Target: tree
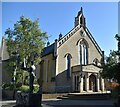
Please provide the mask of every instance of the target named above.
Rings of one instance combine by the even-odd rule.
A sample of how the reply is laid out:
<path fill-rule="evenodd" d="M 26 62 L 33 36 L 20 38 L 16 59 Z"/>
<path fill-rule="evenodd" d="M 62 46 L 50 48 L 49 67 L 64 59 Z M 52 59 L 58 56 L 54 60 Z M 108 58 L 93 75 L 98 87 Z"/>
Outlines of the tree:
<path fill-rule="evenodd" d="M 7 35 L 6 42 L 10 58 L 9 65 L 8 67 L 11 72 L 12 76 L 14 71 L 13 69 L 17 68 L 17 72 L 18 70 L 20 73 L 21 69 L 20 68 L 24 61 L 26 61 L 26 67 L 30 67 L 31 63 L 31 61 L 34 61 L 34 64 L 37 65 L 40 60 L 40 58 L 41 52 L 45 45 L 45 43 L 48 38 L 46 32 L 42 32 L 39 28 L 39 21 L 38 19 L 34 21 L 33 21 L 28 18 L 23 17 L 25 16 L 21 16 L 19 21 L 17 21 L 14 25 L 13 29 L 9 28 L 5 31 L 5 35 Z"/>
<path fill-rule="evenodd" d="M 114 98 L 118 98 L 118 96 L 120 93 L 120 63 L 118 63 L 118 57 L 116 51 L 111 51 L 109 57 L 106 58 L 106 62 L 103 66 L 103 70 L 102 74 L 103 78 L 111 80 L 113 80 L 112 84 L 111 82 L 108 82 L 110 83 L 105 85 L 110 85 L 110 87 L 108 88 L 112 89 L 112 97 Z"/>
<path fill-rule="evenodd" d="M 119 63 L 120 61 L 120 35 L 116 34 L 115 37 L 118 42 L 118 49 L 117 54 L 119 57 Z"/>
<path fill-rule="evenodd" d="M 110 51 L 109 57 L 106 58 L 106 62 L 103 67 L 103 74 L 102 74 L 104 78 L 107 78 L 116 80 L 116 83 L 117 81 L 120 85 L 120 37 L 117 33 L 115 37 L 118 42 L 118 51 Z"/>
<path fill-rule="evenodd" d="M 119 65 L 119 63 L 117 63 L 117 58 L 119 57 L 116 57 L 116 51 L 111 51 L 109 57 L 106 58 L 106 62 L 103 69 L 103 74 L 102 74 L 104 78 L 113 79 L 117 81 L 119 84 L 120 82 L 120 75 L 119 68 L 120 70 Z"/>
<path fill-rule="evenodd" d="M 118 42 L 118 50 L 120 50 L 120 35 L 116 34 L 115 37 Z"/>

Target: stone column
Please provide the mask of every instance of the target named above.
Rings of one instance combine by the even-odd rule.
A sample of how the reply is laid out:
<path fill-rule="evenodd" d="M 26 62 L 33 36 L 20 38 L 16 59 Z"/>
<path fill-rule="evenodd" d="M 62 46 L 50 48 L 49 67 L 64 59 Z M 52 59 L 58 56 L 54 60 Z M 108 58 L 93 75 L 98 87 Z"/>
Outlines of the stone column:
<path fill-rule="evenodd" d="M 105 79 L 101 78 L 101 87 L 102 91 L 106 90 L 104 88 L 104 80 Z"/>
<path fill-rule="evenodd" d="M 98 93 L 100 89 L 100 85 L 99 78 L 97 78 L 97 91 Z"/>
<path fill-rule="evenodd" d="M 83 78 L 82 76 L 80 83 L 79 88 L 80 86 L 80 93 L 83 92 Z"/>
<path fill-rule="evenodd" d="M 75 78 L 75 75 L 72 75 L 72 91 L 75 91 L 75 80 L 74 82 Z"/>
<path fill-rule="evenodd" d="M 89 78 L 88 73 L 85 77 L 85 89 L 88 93 L 89 89 Z"/>
<path fill-rule="evenodd" d="M 87 93 L 89 90 L 89 76 L 87 76 Z"/>

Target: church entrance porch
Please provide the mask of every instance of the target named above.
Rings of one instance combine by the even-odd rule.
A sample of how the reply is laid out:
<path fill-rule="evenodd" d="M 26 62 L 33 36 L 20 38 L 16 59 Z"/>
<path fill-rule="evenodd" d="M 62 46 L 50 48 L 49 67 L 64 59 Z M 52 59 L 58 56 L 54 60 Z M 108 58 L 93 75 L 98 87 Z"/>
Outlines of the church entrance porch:
<path fill-rule="evenodd" d="M 104 80 L 102 78 L 98 78 L 97 74 L 98 75 L 97 73 L 96 75 L 93 73 L 89 73 L 85 72 L 83 77 L 82 77 L 80 81 L 80 76 L 79 75 L 81 74 L 77 73 L 74 73 L 73 76 L 72 82 L 73 92 L 97 92 L 104 91 Z"/>
<path fill-rule="evenodd" d="M 86 65 L 88 66 L 83 66 L 82 69 L 83 69 L 82 72 L 82 78 L 80 75 L 80 66 L 76 66 L 72 68 L 72 91 L 75 92 L 83 93 L 83 92 L 87 93 L 92 92 L 104 92 L 104 79 L 101 78 L 103 77 L 101 77 L 99 72 L 101 69 L 93 65 Z"/>

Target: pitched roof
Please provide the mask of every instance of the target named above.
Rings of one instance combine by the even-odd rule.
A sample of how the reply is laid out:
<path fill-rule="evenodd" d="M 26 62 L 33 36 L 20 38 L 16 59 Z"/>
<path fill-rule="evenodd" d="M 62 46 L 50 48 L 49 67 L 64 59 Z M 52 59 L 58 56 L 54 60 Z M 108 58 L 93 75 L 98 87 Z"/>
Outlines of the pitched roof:
<path fill-rule="evenodd" d="M 59 38 L 58 41 L 58 48 L 62 45 L 72 36 L 80 29 L 83 27 L 84 31 L 85 31 L 92 42 L 95 46 L 99 53 L 102 55 L 102 51 L 100 47 L 99 46 L 90 32 L 86 26 L 76 25 L 78 26 L 76 26 L 71 30 L 64 36 Z M 54 44 L 56 43 L 54 43 L 49 46 L 43 49 L 42 56 L 42 57 L 47 55 L 53 52 L 54 52 Z M 80 11 L 79 11 L 77 16 L 79 16 L 82 12 L 83 14 L 82 6 Z"/>
<path fill-rule="evenodd" d="M 85 30 L 87 34 L 88 32 L 88 35 L 94 45 L 98 51 L 101 55 L 103 54 L 101 49 L 96 41 L 92 35 L 87 27 L 86 26 L 86 30 Z"/>
<path fill-rule="evenodd" d="M 51 53 L 54 53 L 54 47 L 55 43 L 51 44 L 51 45 L 44 48 L 41 54 L 41 57 L 45 56 Z"/>

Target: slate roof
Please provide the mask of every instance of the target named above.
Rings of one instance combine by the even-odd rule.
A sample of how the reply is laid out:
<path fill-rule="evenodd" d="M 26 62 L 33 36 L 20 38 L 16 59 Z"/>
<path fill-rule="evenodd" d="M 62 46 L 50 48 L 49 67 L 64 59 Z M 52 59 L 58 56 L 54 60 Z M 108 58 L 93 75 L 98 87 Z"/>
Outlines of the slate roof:
<path fill-rule="evenodd" d="M 51 53 L 54 53 L 54 47 L 55 43 L 51 44 L 51 45 L 44 48 L 42 54 L 41 52 L 41 57 L 45 56 Z"/>

